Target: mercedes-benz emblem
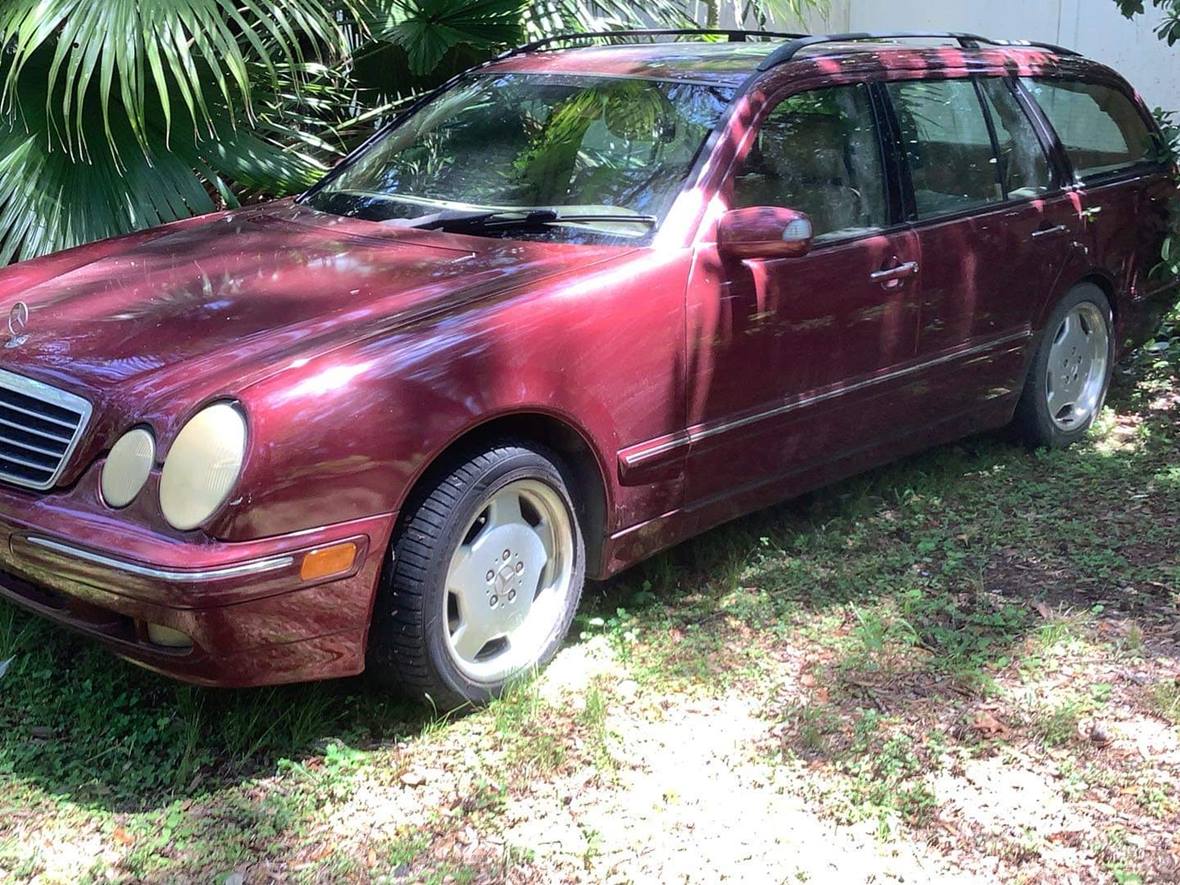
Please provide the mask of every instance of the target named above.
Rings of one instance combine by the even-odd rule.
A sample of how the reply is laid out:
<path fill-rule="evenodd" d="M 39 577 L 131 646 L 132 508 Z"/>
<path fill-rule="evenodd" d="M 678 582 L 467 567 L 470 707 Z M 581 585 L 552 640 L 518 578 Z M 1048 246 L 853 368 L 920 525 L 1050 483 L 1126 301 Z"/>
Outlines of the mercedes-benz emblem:
<path fill-rule="evenodd" d="M 10 310 L 8 318 L 8 327 L 11 339 L 4 345 L 6 349 L 18 347 L 27 341 L 29 336 L 25 333 L 29 318 L 29 307 L 24 301 L 17 301 Z"/>

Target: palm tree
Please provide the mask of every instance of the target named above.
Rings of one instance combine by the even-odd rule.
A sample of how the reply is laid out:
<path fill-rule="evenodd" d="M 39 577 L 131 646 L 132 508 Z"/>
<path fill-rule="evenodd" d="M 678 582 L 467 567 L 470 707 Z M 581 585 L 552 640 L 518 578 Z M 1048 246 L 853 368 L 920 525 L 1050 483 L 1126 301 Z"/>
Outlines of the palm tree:
<path fill-rule="evenodd" d="M 263 0 L 1 0 L 0 5 L 0 265 L 264 196 L 302 191 L 364 133 L 412 95 L 528 36 L 565 31 L 691 23 L 699 10 L 695 0 L 649 0 L 641 7 L 625 0 Z M 761 22 L 822 4 L 825 0 L 734 0 L 736 14 Z M 709 17 L 716 20 L 722 0 L 709 0 Z"/>
<path fill-rule="evenodd" d="M 316 101 L 314 91 L 301 92 L 316 72 L 315 61 L 343 43 L 333 10 L 319 0 L 291 0 L 264 4 L 248 0 L 4 0 L 0 18 L 0 264 L 205 211 L 236 200 L 235 190 L 287 191 L 308 185 L 320 171 L 315 159 L 290 137 L 289 115 L 302 103 Z"/>

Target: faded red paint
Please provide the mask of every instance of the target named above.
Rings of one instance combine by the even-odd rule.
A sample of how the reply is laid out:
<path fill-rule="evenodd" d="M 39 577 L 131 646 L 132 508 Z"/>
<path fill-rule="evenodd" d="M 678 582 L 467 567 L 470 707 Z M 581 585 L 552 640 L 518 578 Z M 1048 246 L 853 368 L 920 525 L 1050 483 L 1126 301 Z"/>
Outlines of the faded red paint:
<path fill-rule="evenodd" d="M 45 494 L 0 487 L 1 596 L 109 643 L 118 653 L 178 678 L 209 684 L 250 685 L 347 675 L 361 671 L 373 597 L 398 512 L 417 479 L 452 445 L 497 419 L 528 414 L 583 441 L 586 484 L 600 490 L 601 522 L 590 521 L 591 574 L 600 578 L 738 514 L 916 450 L 1010 420 L 1036 336 L 1051 305 L 1082 278 L 1101 279 L 1113 294 L 1123 346 L 1141 341 L 1175 294 L 1148 281 L 1170 184 L 1158 173 L 1089 192 L 1077 191 L 915 231 L 907 227 L 803 257 L 744 262 L 716 245 L 731 171 L 744 154 L 769 97 L 868 78 L 1077 71 L 1123 84 L 1106 68 L 1033 50 L 873 49 L 800 58 L 751 82 L 651 245 L 640 247 L 542 243 L 413 230 L 326 215 L 289 200 L 195 219 L 53 255 L 0 271 L 0 309 L 20 298 L 32 308 L 27 345 L 0 353 L 0 366 L 91 399 L 96 416 L 57 487 Z M 131 508 L 112 512 L 97 493 L 104 453 L 131 425 L 152 425 L 161 462 L 183 422 L 213 398 L 238 398 L 247 413 L 251 446 L 234 498 L 199 531 L 169 529 L 157 503 L 158 468 Z M 737 86 L 748 81 L 761 56 L 748 48 L 717 63 L 697 49 L 666 45 L 537 53 L 499 63 L 498 69 L 677 77 Z M 135 577 L 30 545 L 31 534 L 162 569 L 204 569 L 292 553 L 294 566 L 265 577 L 181 585 Z M 304 586 L 298 577 L 300 552 L 351 539 L 361 550 L 352 574 Z M 145 621 L 175 627 L 196 640 L 189 653 L 168 652 L 144 641 Z M 1047 224 L 1063 224 L 1070 235 L 1034 246 L 1029 234 Z M 870 275 L 896 267 L 904 272 L 882 284 Z M 1097 224 L 1083 218 L 1096 205 L 1104 209 Z"/>

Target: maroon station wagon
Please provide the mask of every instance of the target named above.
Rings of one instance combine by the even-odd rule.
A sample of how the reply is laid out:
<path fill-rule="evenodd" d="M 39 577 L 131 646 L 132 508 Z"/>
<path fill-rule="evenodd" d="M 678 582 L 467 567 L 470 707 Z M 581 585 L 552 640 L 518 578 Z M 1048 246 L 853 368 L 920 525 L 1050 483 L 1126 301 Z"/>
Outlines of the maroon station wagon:
<path fill-rule="evenodd" d="M 1159 133 L 1136 93 L 1113 71 L 1055 46 L 1001 43 L 970 35 L 717 35 L 643 32 L 543 40 L 468 72 L 417 104 L 299 198 L 195 218 L 12 266 L 0 273 L 0 309 L 9 317 L 0 362 L 0 596 L 106 643 L 119 654 L 161 673 L 204 685 L 245 686 L 372 673 L 444 708 L 489 699 L 514 675 L 550 659 L 568 631 L 586 578 L 600 579 L 733 517 L 923 448 L 1014 421 L 1034 445 L 1064 446 L 1084 436 L 1102 406 L 1115 359 L 1148 336 L 1177 293 L 1155 277 L 1174 184 Z"/>

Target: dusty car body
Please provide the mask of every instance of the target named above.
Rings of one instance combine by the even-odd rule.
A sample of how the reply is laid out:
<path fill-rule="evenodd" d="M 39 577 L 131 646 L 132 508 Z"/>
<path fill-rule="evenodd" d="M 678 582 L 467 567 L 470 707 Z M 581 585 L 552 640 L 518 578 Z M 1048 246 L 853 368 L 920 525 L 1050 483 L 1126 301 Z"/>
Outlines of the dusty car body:
<path fill-rule="evenodd" d="M 792 59 L 761 68 L 780 43 L 663 42 L 517 52 L 468 76 L 580 77 L 693 84 L 722 98 L 722 112 L 653 230 L 629 237 L 429 229 L 325 211 L 309 196 L 192 219 L 0 270 L 0 315 L 10 315 L 0 375 L 0 596 L 75 630 L 156 671 L 199 684 L 244 686 L 345 676 L 364 671 L 378 594 L 409 507 L 447 458 L 499 439 L 553 454 L 568 487 L 589 577 L 601 578 L 733 517 L 920 449 L 1012 421 L 1053 308 L 1081 284 L 1099 288 L 1111 305 L 1112 355 L 1142 342 L 1177 295 L 1174 285 L 1153 277 L 1173 187 L 1165 159 L 1147 156 L 1084 181 L 1025 83 L 1066 78 L 1103 85 L 1126 97 L 1154 133 L 1142 103 L 1117 75 L 1096 63 L 1046 48 L 971 44 L 920 48 L 880 42 L 825 42 L 798 48 Z M 884 224 L 827 240 L 787 236 L 799 205 L 734 211 L 734 182 L 771 110 L 788 95 L 863 84 L 879 141 Z M 1001 80 L 1041 140 L 1051 185 L 923 220 L 886 84 L 890 82 Z M 231 403 L 244 418 L 248 443 L 231 492 L 199 526 L 177 529 L 160 509 L 161 474 L 173 442 L 189 420 L 215 403 Z M 156 446 L 143 487 L 120 509 L 103 499 L 102 473 L 108 452 L 132 428 L 144 428 Z M 488 569 L 490 593 L 507 592 L 513 575 Z"/>

